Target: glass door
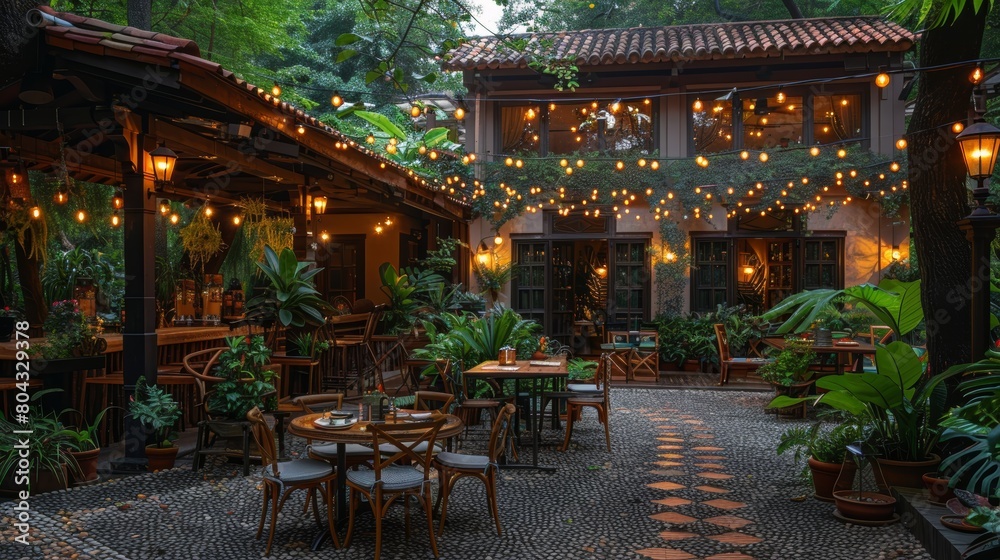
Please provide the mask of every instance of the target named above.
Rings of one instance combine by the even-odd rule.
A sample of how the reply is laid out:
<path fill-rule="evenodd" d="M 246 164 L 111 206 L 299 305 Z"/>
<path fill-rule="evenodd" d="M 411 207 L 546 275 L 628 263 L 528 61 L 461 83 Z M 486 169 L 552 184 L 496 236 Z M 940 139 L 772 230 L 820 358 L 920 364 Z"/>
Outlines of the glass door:
<path fill-rule="evenodd" d="M 609 311 L 609 322 L 622 326 L 630 330 L 638 329 L 642 322 L 646 320 L 649 297 L 649 260 L 647 252 L 648 242 L 644 240 L 634 241 L 613 241 L 612 283 L 611 290 L 613 294 L 612 307 Z"/>
<path fill-rule="evenodd" d="M 514 249 L 516 261 L 512 278 L 512 308 L 522 315 L 526 319 L 532 319 L 545 326 L 546 298 L 546 266 L 547 242 L 516 242 Z"/>
<path fill-rule="evenodd" d="M 551 253 L 551 277 L 552 281 L 551 298 L 551 322 L 549 328 L 550 335 L 558 341 L 569 340 L 573 334 L 575 305 L 574 267 L 575 255 L 575 246 L 573 242 L 553 242 Z"/>

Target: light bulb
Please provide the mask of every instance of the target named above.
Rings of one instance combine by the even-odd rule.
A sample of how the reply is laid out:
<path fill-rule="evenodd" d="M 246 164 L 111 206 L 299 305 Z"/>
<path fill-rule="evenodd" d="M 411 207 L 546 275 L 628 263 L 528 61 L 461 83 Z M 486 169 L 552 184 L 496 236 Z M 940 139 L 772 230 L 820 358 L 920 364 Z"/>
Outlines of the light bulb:
<path fill-rule="evenodd" d="M 242 219 L 240 215 L 235 215 L 232 220 L 234 225 L 239 226 L 241 223 Z"/>
<path fill-rule="evenodd" d="M 344 103 L 343 98 L 336 91 L 331 98 L 331 103 L 333 107 L 338 108 Z"/>
<path fill-rule="evenodd" d="M 280 86 L 276 83 L 274 83 L 274 84 L 271 91 L 273 97 L 280 97 L 282 90 Z"/>
<path fill-rule="evenodd" d="M 175 225 L 179 222 L 180 216 L 176 213 L 174 213 L 170 215 L 169 219 L 170 223 Z"/>
<path fill-rule="evenodd" d="M 111 217 L 111 226 L 115 228 L 119 227 L 121 224 L 121 219 L 118 213 L 114 211 Z"/>
<path fill-rule="evenodd" d="M 891 80 L 889 74 L 885 73 L 886 72 L 881 72 L 876 76 L 875 81 L 876 86 L 880 88 L 884 88 L 888 86 Z"/>
<path fill-rule="evenodd" d="M 88 215 L 86 211 L 82 209 L 81 209 L 76 212 L 75 217 L 78 222 L 83 223 L 87 221 Z"/>
<path fill-rule="evenodd" d="M 461 107 L 459 107 L 455 109 L 454 113 L 454 117 L 456 120 L 460 120 L 464 119 L 465 114 L 465 110 Z"/>
<path fill-rule="evenodd" d="M 36 206 L 35 206 L 30 209 L 30 215 L 32 219 L 40 219 L 42 214 L 40 207 Z"/>

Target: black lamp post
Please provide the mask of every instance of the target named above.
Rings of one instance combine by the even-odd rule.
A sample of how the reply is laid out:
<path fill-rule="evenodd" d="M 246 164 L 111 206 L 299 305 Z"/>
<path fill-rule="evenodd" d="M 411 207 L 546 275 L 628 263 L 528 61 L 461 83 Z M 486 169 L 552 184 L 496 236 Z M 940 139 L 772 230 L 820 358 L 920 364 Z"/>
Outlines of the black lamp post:
<path fill-rule="evenodd" d="M 970 177 L 978 181 L 972 195 L 976 205 L 968 217 L 958 222 L 971 244 L 972 253 L 969 286 L 971 297 L 971 352 L 970 361 L 976 361 L 982 358 L 991 341 L 990 334 L 990 246 L 1000 222 L 1000 217 L 986 206 L 989 191 L 984 182 L 992 176 L 1000 148 L 1000 129 L 981 121 L 968 127 L 956 138 L 961 147 L 965 164 Z"/>

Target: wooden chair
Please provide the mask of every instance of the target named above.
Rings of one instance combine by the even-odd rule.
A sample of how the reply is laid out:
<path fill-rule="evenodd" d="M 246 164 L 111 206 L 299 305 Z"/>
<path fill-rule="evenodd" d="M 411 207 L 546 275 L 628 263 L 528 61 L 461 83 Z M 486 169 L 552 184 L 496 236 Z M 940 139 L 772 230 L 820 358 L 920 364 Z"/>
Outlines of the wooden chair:
<path fill-rule="evenodd" d="M 304 413 L 314 413 L 341 410 L 344 397 L 343 393 L 322 393 L 298 396 L 292 399 L 292 403 L 299 405 Z M 354 468 L 365 465 L 374 458 L 374 453 L 371 447 L 360 444 L 349 443 L 345 445 L 345 450 L 348 468 Z M 338 443 L 312 444 L 312 440 L 307 440 L 307 453 L 310 458 L 328 461 L 331 465 L 336 466 Z"/>
<path fill-rule="evenodd" d="M 415 394 L 415 401 L 414 408 L 417 410 L 438 411 L 444 414 L 450 413 L 450 407 L 456 398 L 453 393 L 446 392 L 424 391 L 417 391 Z"/>
<path fill-rule="evenodd" d="M 603 424 L 605 433 L 607 450 L 611 452 L 609 422 L 611 369 L 610 356 L 606 354 L 602 356 L 602 360 L 606 362 L 603 369 L 604 377 L 598 380 L 602 390 L 599 395 L 582 395 L 578 397 L 568 398 L 566 402 L 567 411 L 566 415 L 567 421 L 565 438 L 561 450 L 565 452 L 568 448 L 571 438 L 572 430 L 574 423 L 581 415 L 583 409 L 588 407 L 596 409 L 599 421 Z"/>
<path fill-rule="evenodd" d="M 478 424 L 484 411 L 489 413 L 491 420 L 495 419 L 502 404 L 500 400 L 494 399 L 470 397 L 466 375 L 462 375 L 460 383 L 456 384 L 451 361 L 444 361 L 437 364 L 441 376 L 444 382 L 446 392 L 455 395 L 458 402 L 455 413 L 465 424 L 465 431 L 467 435 L 470 425 Z"/>
<path fill-rule="evenodd" d="M 492 427 L 489 442 L 488 455 L 470 455 L 447 452 L 441 452 L 435 456 L 433 464 L 438 471 L 439 483 L 438 503 L 441 507 L 438 533 L 439 537 L 443 532 L 447 514 L 448 498 L 457 481 L 464 477 L 473 477 L 482 480 L 486 488 L 487 504 L 490 509 L 496 525 L 498 536 L 503 534 L 497 505 L 496 486 L 499 459 L 503 454 L 512 418 L 516 408 L 512 403 L 507 403 L 498 413 Z"/>
<path fill-rule="evenodd" d="M 330 302 L 332 309 L 339 315 L 352 314 L 352 303 L 344 295 L 337 295 Z"/>
<path fill-rule="evenodd" d="M 730 371 L 733 369 L 743 371 L 745 376 L 755 372 L 762 364 L 757 361 L 751 361 L 747 358 L 735 358 L 731 355 L 727 332 L 724 324 L 714 324 L 718 350 L 720 358 L 720 371 L 719 386 L 727 384 L 729 380 Z"/>
<path fill-rule="evenodd" d="M 635 345 L 628 357 L 629 363 L 628 367 L 632 381 L 641 378 L 651 378 L 655 384 L 659 379 L 659 360 L 658 333 L 654 331 L 639 331 Z"/>
<path fill-rule="evenodd" d="M 428 523 L 430 543 L 434 556 L 439 557 L 433 524 L 433 512 L 430 474 L 433 458 L 434 440 L 447 419 L 438 418 L 427 422 L 391 424 L 370 424 L 367 429 L 372 438 L 372 448 L 379 449 L 391 444 L 398 450 L 394 453 L 388 453 L 373 461 L 373 470 L 357 470 L 347 472 L 347 484 L 350 489 L 349 523 L 344 545 L 349 546 L 352 536 L 356 511 L 364 497 L 372 509 L 375 520 L 375 549 L 374 560 L 379 560 L 382 542 L 382 522 L 388 507 L 398 499 L 403 497 L 406 508 L 406 520 L 407 534 L 409 527 L 409 498 L 413 497 L 423 504 Z M 397 464 L 402 460 L 408 460 L 415 464 L 409 465 Z"/>
<path fill-rule="evenodd" d="M 339 547 L 332 507 L 336 475 L 332 466 L 328 462 L 311 459 L 300 459 L 279 463 L 277 459 L 274 436 L 260 410 L 255 407 L 248 412 L 247 420 L 251 423 L 254 437 L 261 451 L 264 487 L 262 511 L 256 538 L 260 539 L 269 507 L 272 501 L 268 540 L 265 555 L 269 557 L 275 533 L 277 516 L 291 492 L 300 489 L 308 490 L 312 496 L 314 517 L 318 525 L 323 529 L 319 516 L 319 508 L 316 502 L 316 492 L 323 496 L 326 506 L 328 527 L 335 547 Z"/>

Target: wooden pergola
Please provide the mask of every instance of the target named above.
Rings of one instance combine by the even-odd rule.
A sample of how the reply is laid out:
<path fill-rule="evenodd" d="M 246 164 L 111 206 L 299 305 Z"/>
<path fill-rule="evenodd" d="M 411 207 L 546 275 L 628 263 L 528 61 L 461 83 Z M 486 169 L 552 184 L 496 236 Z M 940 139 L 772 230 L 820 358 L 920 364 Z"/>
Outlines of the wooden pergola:
<path fill-rule="evenodd" d="M 10 146 L 9 155 L 30 169 L 50 174 L 64 165 L 75 181 L 121 185 L 123 191 L 126 289 L 123 340 L 125 391 L 130 394 L 139 375 L 156 376 L 156 349 L 153 251 L 157 197 L 210 200 L 216 204 L 237 203 L 242 196 L 263 196 L 270 206 L 291 210 L 296 226 L 294 248 L 301 258 L 309 258 L 308 224 L 312 196 L 328 196 L 327 213 L 394 212 L 461 222 L 470 219 L 469 206 L 446 196 L 417 174 L 381 156 L 276 96 L 243 80 L 216 63 L 204 59 L 193 41 L 116 25 L 39 6 L 26 14 L 17 49 L 0 62 L 4 77 L 0 84 L 0 146 Z M 149 152 L 163 145 L 179 156 L 170 184 L 155 181 Z M 126 429 L 128 457 L 142 458 L 142 445 L 135 430 Z M 45 305 L 40 301 L 26 301 L 27 307 Z"/>

